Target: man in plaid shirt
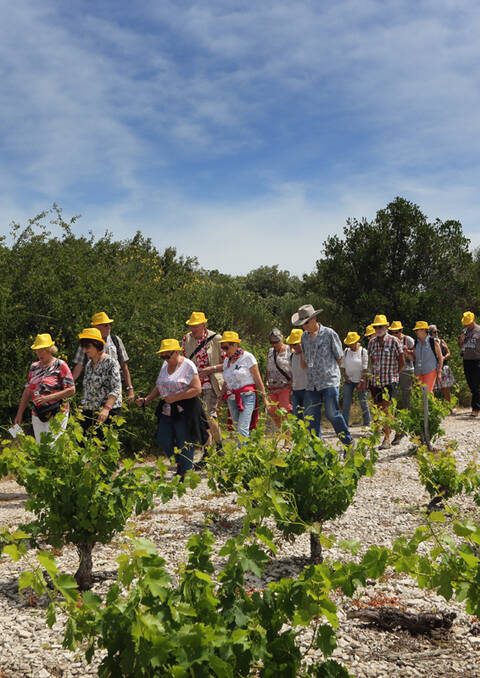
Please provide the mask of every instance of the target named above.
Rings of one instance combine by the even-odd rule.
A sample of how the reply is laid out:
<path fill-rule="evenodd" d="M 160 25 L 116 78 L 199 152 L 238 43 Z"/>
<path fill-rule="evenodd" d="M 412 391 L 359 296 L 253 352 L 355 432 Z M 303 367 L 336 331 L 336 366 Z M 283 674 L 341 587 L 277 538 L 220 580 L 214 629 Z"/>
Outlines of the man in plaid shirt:
<path fill-rule="evenodd" d="M 388 334 L 388 322 L 385 315 L 377 315 L 372 324 L 375 330 L 375 336 L 368 344 L 368 353 L 371 361 L 372 373 L 371 390 L 375 402 L 388 414 L 390 401 L 395 395 L 399 380 L 399 374 L 405 365 L 405 358 L 402 345 L 396 338 Z M 389 425 L 385 424 L 385 437 L 379 449 L 387 449 L 391 447 Z"/>

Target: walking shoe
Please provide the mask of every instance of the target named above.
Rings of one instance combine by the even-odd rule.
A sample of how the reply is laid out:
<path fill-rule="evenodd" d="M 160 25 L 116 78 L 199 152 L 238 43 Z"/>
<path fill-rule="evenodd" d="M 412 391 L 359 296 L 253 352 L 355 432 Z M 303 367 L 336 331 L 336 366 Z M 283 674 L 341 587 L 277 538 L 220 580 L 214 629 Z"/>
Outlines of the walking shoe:
<path fill-rule="evenodd" d="M 381 450 L 390 449 L 392 445 L 391 444 L 389 440 L 385 439 L 384 439 L 378 449 Z"/>
<path fill-rule="evenodd" d="M 406 436 L 404 435 L 406 434 L 397 432 L 391 444 L 391 445 L 395 446 L 399 444 L 401 440 Z"/>

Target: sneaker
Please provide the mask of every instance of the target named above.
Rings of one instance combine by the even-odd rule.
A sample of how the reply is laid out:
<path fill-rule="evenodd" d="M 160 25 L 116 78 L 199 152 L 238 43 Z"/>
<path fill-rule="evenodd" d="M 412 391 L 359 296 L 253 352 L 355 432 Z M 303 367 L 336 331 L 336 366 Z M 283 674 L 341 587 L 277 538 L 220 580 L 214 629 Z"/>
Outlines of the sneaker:
<path fill-rule="evenodd" d="M 397 432 L 391 444 L 393 446 L 394 446 L 398 445 L 405 436 L 405 434 Z"/>
<path fill-rule="evenodd" d="M 392 445 L 391 444 L 389 440 L 385 439 L 384 439 L 378 449 L 381 450 L 390 449 Z"/>

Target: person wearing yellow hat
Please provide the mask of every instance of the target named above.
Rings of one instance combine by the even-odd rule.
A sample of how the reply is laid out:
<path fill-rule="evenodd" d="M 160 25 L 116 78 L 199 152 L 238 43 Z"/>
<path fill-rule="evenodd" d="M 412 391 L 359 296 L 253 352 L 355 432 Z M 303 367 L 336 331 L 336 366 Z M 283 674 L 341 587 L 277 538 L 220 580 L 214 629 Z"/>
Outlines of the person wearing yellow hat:
<path fill-rule="evenodd" d="M 416 334 L 414 357 L 414 361 L 415 365 L 414 370 L 415 376 L 423 383 L 427 385 L 429 392 L 433 392 L 436 380 L 441 379 L 443 359 L 440 343 L 437 339 L 428 334 L 429 327 L 429 323 L 425 321 L 417 321 L 413 329 Z"/>
<path fill-rule="evenodd" d="M 211 330 L 207 329 L 208 320 L 203 312 L 193 311 L 186 323 L 191 330 L 182 337 L 182 349 L 183 355 L 191 360 L 196 364 L 202 387 L 201 397 L 212 435 L 218 449 L 222 448 L 222 437 L 217 416 L 217 411 L 221 402 L 220 397 L 223 386 L 223 359 L 219 342 L 222 336 Z"/>
<path fill-rule="evenodd" d="M 231 331 L 224 331 L 220 344 L 226 356 L 223 365 L 223 371 L 224 383 L 222 396 L 226 398 L 230 416 L 235 428 L 236 433 L 241 437 L 245 438 L 249 436 L 250 429 L 255 427 L 258 416 L 257 395 L 261 397 L 266 408 L 268 408 L 268 403 L 264 386 L 255 356 L 240 347 L 241 340 L 237 332 Z"/>
<path fill-rule="evenodd" d="M 466 379 L 472 395 L 471 404 L 472 408 L 471 417 L 478 417 L 480 412 L 480 326 L 475 321 L 475 314 L 471 311 L 466 311 L 463 315 L 461 322 L 464 327 L 459 338 L 459 344 L 463 359 L 463 366 Z"/>
<path fill-rule="evenodd" d="M 83 418 L 81 423 L 84 431 L 105 423 L 109 417 L 120 414 L 122 403 L 122 395 L 120 371 L 118 362 L 105 352 L 105 341 L 99 329 L 95 327 L 84 328 L 79 334 L 80 344 L 88 359 L 84 371 L 82 397 L 81 401 Z"/>
<path fill-rule="evenodd" d="M 371 381 L 371 391 L 375 403 L 388 414 L 391 399 L 395 396 L 399 380 L 399 375 L 405 365 L 405 358 L 403 348 L 399 341 L 388 333 L 389 322 L 384 314 L 377 314 L 372 324 L 375 330 L 375 336 L 369 341 L 368 352 L 371 363 L 372 376 Z M 385 423 L 384 432 L 384 438 L 379 449 L 387 449 L 391 447 L 389 426 Z"/>
<path fill-rule="evenodd" d="M 372 324 L 368 325 L 367 325 L 365 330 L 364 337 L 368 338 L 369 340 L 373 338 L 375 335 L 375 329 Z"/>
<path fill-rule="evenodd" d="M 413 356 L 415 344 L 414 339 L 410 336 L 404 334 L 404 328 L 400 320 L 392 322 L 389 328 L 390 334 L 396 338 L 401 344 L 403 348 L 405 357 L 405 365 L 399 375 L 399 393 L 398 402 L 400 409 L 409 409 L 410 405 L 411 393 L 413 384 L 414 370 Z M 405 434 L 397 431 L 391 445 L 398 445 Z"/>
<path fill-rule="evenodd" d="M 175 338 L 162 339 L 158 353 L 163 361 L 155 386 L 146 397 L 137 398 L 136 402 L 138 406 L 143 407 L 159 397 L 161 401 L 158 409 L 157 442 L 168 457 L 175 455 L 177 474 L 183 478 L 186 472 L 193 468 L 194 451 L 197 444 L 204 445 L 209 441 L 208 423 L 199 397 L 202 390 L 197 367 L 194 362 L 183 356 L 181 346 Z"/>
<path fill-rule="evenodd" d="M 370 426 L 370 414 L 367 397 L 368 354 L 367 350 L 360 346 L 360 335 L 354 331 L 349 332 L 344 340 L 345 348 L 340 366 L 343 379 L 343 406 L 342 413 L 347 426 L 349 425 L 350 413 L 354 392 L 357 392 L 360 405 L 361 405 L 363 426 L 367 427 Z"/>
<path fill-rule="evenodd" d="M 135 395 L 127 362 L 129 358 L 122 340 L 119 336 L 111 333 L 111 324 L 115 321 L 102 311 L 93 314 L 91 320 L 91 326 L 99 330 L 105 343 L 104 352 L 118 362 L 122 379 L 124 383 L 128 401 L 131 405 L 134 401 Z M 73 377 L 76 382 L 88 360 L 87 355 L 80 345 L 77 349 L 73 359 L 74 366 L 73 373 Z"/>
<path fill-rule="evenodd" d="M 293 328 L 285 342 L 290 346 L 291 352 L 292 390 L 291 394 L 292 410 L 294 415 L 299 419 L 303 420 L 304 416 L 305 396 L 307 384 L 307 376 L 306 369 L 302 363 L 302 358 L 301 339 L 303 334 L 303 330 L 299 328 Z"/>
<path fill-rule="evenodd" d="M 41 438 L 41 434 L 49 431 L 51 420 L 58 412 L 62 412 L 61 423 L 62 430 L 67 426 L 69 407 L 67 399 L 74 395 L 75 389 L 73 378 L 69 368 L 66 362 L 55 357 L 58 350 L 49 333 L 37 335 L 31 348 L 36 354 L 38 360 L 30 365 L 26 382 L 13 424 L 21 425 L 24 412 L 29 402 L 32 402 L 32 424 L 35 438 L 38 444 Z"/>

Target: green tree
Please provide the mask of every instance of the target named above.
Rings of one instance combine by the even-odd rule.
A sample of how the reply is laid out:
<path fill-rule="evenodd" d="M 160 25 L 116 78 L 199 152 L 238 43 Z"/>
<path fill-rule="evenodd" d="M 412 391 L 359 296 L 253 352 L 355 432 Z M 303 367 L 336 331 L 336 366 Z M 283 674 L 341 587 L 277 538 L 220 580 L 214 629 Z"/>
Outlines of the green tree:
<path fill-rule="evenodd" d="M 373 221 L 348 219 L 342 238 L 336 235 L 328 237 L 324 244 L 324 258 L 318 261 L 316 272 L 305 281 L 311 289 L 316 285 L 335 301 L 341 312 L 362 326 L 370 322 L 376 313 L 385 313 L 389 319 L 400 319 L 405 323 L 421 318 L 442 324 L 443 331 L 458 330 L 458 321 L 469 294 L 473 278 L 473 262 L 468 239 L 464 236 L 460 222 L 452 220 L 429 222 L 418 206 L 398 196 L 383 209 L 378 211 Z"/>

